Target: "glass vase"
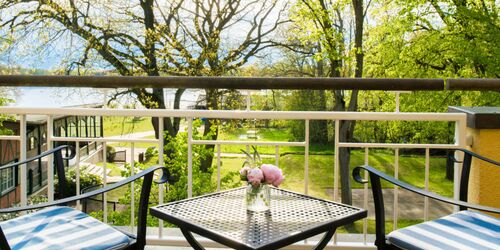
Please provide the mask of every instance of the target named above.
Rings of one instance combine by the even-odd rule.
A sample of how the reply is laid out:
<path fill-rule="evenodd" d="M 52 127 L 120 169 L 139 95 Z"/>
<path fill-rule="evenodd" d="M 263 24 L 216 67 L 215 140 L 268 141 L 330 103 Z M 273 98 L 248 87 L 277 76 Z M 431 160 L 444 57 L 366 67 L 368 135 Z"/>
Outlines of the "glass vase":
<path fill-rule="evenodd" d="M 262 212 L 266 211 L 270 209 L 270 204 L 271 200 L 270 195 L 270 187 L 266 184 L 261 184 L 258 186 L 254 186 L 250 184 L 249 183 L 246 189 L 246 198 L 247 210 L 255 212 Z"/>

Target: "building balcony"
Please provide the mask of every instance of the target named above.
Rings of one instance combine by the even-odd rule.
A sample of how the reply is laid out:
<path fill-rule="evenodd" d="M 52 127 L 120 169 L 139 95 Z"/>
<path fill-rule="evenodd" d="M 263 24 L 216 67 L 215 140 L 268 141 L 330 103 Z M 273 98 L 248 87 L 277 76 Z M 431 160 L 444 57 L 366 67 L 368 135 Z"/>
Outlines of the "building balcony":
<path fill-rule="evenodd" d="M 242 156 L 236 149 L 247 149 L 252 146 L 263 148 L 263 160 L 284 168 L 286 179 L 284 188 L 310 195 L 341 202 L 341 152 L 350 154 L 352 166 L 365 164 L 382 165 L 392 176 L 406 180 L 418 178 L 422 188 L 430 190 L 440 186 L 440 191 L 458 200 L 460 164 L 456 164 L 448 184 L 439 183 L 435 176 L 440 176 L 445 180 L 446 160 L 443 151 L 471 147 L 468 115 L 462 112 L 400 112 L 398 108 L 390 112 L 328 111 L 271 111 L 251 110 L 252 99 L 249 95 L 247 110 L 192 110 L 86 107 L 0 107 L 0 114 L 12 116 L 17 119 L 18 128 L 13 135 L 0 136 L 2 143 L 10 141 L 20 161 L 30 156 L 30 118 L 35 116 L 43 121 L 45 135 L 37 138 L 49 149 L 62 144 L 74 145 L 77 159 L 66 164 L 76 172 L 77 180 L 83 165 L 82 158 L 97 154 L 103 183 L 107 184 L 112 176 L 108 168 L 107 146 L 120 143 L 126 155 L 122 170 L 138 170 L 143 163 L 139 161 L 139 154 L 146 150 L 144 145 L 154 145 L 157 149 L 165 147 L 167 131 L 163 118 L 180 118 L 180 131 L 185 137 L 186 154 L 181 154 L 185 162 L 186 181 L 185 190 L 187 197 L 194 197 L 201 191 L 197 186 L 199 153 L 199 147 L 213 145 L 212 177 L 213 191 L 226 190 L 224 176 L 235 169 L 234 165 L 241 166 Z M 166 88 L 181 87 L 194 88 L 267 89 L 339 89 L 405 91 L 444 90 L 443 80 L 395 79 L 347 79 L 333 80 L 298 78 L 271 78 L 267 79 L 249 78 L 168 78 L 128 77 L 60 77 L 0 76 L 0 84 L 7 86 L 58 86 L 118 88 L 145 87 Z M 359 127 L 372 123 L 394 123 L 409 122 L 433 124 L 448 124 L 453 139 L 447 143 L 427 141 L 407 143 L 403 141 L 388 142 L 353 140 L 344 142 L 341 137 L 342 124 L 346 121 L 356 121 Z M 388 208 L 386 216 L 388 227 L 395 228 L 424 221 L 448 214 L 457 208 L 425 198 L 420 198 L 400 189 L 389 186 L 383 186 Z M 373 200 L 367 185 L 352 185 L 352 205 L 367 209 L 369 217 L 348 228 L 339 230 L 327 249 L 374 249 Z M 140 136 L 126 135 L 118 136 L 105 134 L 106 119 L 110 117 L 154 118 L 158 121 L 157 130 Z M 190 249 L 181 232 L 160 221 L 155 221 L 155 225 L 148 227 L 147 249 Z M 129 190 L 128 204 L 120 201 L 123 210 L 131 211 L 126 223 L 117 221 L 112 207 L 101 205 L 118 200 L 116 195 L 97 197 L 94 205 L 99 211 L 93 215 L 126 231 L 132 230 L 135 226 L 131 220 L 136 214 L 133 195 L 136 191 L 132 185 Z M 237 124 L 254 124 L 240 129 L 241 138 L 232 134 L 213 139 L 200 136 L 203 131 L 199 126 L 208 119 Z M 254 121 L 296 121 L 302 129 L 303 138 L 262 136 L 258 133 L 271 134 L 277 131 L 258 124 Z M 29 180 L 31 166 L 22 166 L 16 174 L 19 184 L 16 188 L 16 196 L 20 205 L 26 205 L 31 195 Z M 311 141 L 312 125 L 315 121 L 326 121 L 332 129 L 328 132 L 331 139 L 323 151 L 317 149 L 318 145 Z M 78 122 L 71 128 L 67 127 L 64 131 L 75 131 L 63 134 L 55 125 L 60 117 L 92 117 L 94 134 L 80 132 L 89 129 Z M 46 187 L 40 192 L 52 200 L 55 194 L 54 169 L 46 166 Z M 480 90 L 500 88 L 499 81 L 470 80 L 470 84 Z M 320 238 L 314 237 L 306 241 L 300 242 L 285 249 L 310 249 Z M 155 190 L 154 205 L 165 203 L 167 190 L 159 188 Z M 448 89 L 463 88 L 465 79 L 456 79 L 448 82 Z M 211 248 L 224 247 L 206 239 L 199 239 L 205 246 Z M 151 158 L 161 165 L 166 164 L 162 153 Z M 399 107 L 399 94 L 395 94 L 395 104 Z M 95 132 L 95 121 L 99 121 L 99 132 Z M 79 179 L 75 191 L 81 193 Z M 81 209 L 83 204 L 77 203 L 76 207 Z M 43 164 L 50 166 L 50 159 Z M 498 147 L 497 139 L 493 147 Z M 290 170 L 294 165 L 298 170 Z"/>

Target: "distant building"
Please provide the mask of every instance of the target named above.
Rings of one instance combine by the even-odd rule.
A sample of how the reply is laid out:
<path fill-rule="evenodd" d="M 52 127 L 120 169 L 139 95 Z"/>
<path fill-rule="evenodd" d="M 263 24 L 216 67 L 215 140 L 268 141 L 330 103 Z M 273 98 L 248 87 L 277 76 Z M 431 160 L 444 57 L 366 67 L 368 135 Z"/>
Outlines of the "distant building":
<path fill-rule="evenodd" d="M 81 137 L 94 138 L 103 137 L 102 117 L 96 116 L 55 116 L 53 122 L 54 129 L 53 135 L 57 137 Z M 27 118 L 27 158 L 35 156 L 47 150 L 47 123 L 46 116 L 40 115 L 29 115 Z M 0 171 L 0 207 L 4 208 L 20 201 L 20 190 L 19 186 L 20 180 L 18 169 L 5 169 Z M 27 165 L 27 194 L 31 195 L 44 190 L 47 184 L 47 159 L 43 159 L 36 162 L 32 162 Z M 0 140 L 0 165 L 4 165 L 13 162 L 19 161 L 20 153 L 19 155 L 20 148 L 19 141 L 9 140 Z M 87 156 L 100 150 L 100 144 L 96 143 L 80 142 L 80 156 L 82 159 Z M 3 127 L 11 130 L 14 134 L 19 135 L 20 126 L 19 121 L 4 121 Z M 76 142 L 54 142 L 53 147 L 67 144 L 76 146 Z M 102 105 L 80 105 L 77 107 L 86 107 L 97 108 Z"/>

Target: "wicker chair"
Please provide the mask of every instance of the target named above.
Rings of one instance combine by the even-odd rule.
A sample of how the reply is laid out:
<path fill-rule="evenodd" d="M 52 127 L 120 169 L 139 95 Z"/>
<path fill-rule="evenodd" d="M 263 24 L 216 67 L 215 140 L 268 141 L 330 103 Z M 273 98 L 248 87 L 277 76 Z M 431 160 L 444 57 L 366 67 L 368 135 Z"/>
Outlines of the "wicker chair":
<path fill-rule="evenodd" d="M 0 209 L 0 213 L 10 213 L 45 208 L 36 212 L 28 214 L 0 223 L 0 249 L 4 250 L 17 249 L 135 249 L 144 249 L 146 233 L 146 223 L 149 197 L 155 171 L 162 170 L 162 175 L 157 183 L 165 183 L 170 180 L 166 167 L 154 166 L 121 181 L 84 194 L 60 199 L 50 202 L 20 207 Z M 105 193 L 130 183 L 143 177 L 142 187 L 139 204 L 137 230 L 135 235 L 123 232 L 95 219 L 80 211 L 66 205 L 68 204 Z M 62 150 L 69 146 L 61 146 L 29 159 L 0 167 L 0 169 L 14 168 L 53 154 L 59 182 L 59 195 L 63 194 L 66 184 L 63 161 Z"/>
<path fill-rule="evenodd" d="M 472 159 L 481 160 L 500 167 L 499 162 L 484 157 L 464 149 L 458 149 L 464 153 L 460 184 L 460 200 L 458 201 L 429 192 L 415 187 L 394 178 L 370 166 L 364 166 L 356 167 L 353 171 L 353 178 L 360 183 L 368 183 L 361 176 L 361 169 L 368 172 L 374 199 L 376 223 L 376 236 L 375 245 L 380 249 L 500 249 L 500 220 L 482 212 L 487 212 L 500 214 L 500 209 L 476 204 L 467 203 L 469 176 Z M 385 221 L 384 204 L 380 179 L 383 179 L 395 185 L 418 194 L 451 204 L 459 206 L 460 211 L 444 217 L 393 231 L 386 236 L 385 233 Z"/>

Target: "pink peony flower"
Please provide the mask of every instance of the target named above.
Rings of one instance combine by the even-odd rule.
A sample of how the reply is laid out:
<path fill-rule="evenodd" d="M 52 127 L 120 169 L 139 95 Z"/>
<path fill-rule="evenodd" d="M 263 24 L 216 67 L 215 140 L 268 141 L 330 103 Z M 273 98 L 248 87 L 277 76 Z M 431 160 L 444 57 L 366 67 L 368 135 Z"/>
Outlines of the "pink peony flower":
<path fill-rule="evenodd" d="M 251 168 L 248 166 L 243 167 L 240 171 L 239 171 L 241 179 L 245 181 L 247 181 L 248 180 L 247 175 L 249 171 Z"/>
<path fill-rule="evenodd" d="M 270 164 L 264 164 L 260 167 L 263 173 L 265 182 L 266 182 L 273 185 L 273 186 L 277 187 L 281 184 L 284 179 L 284 177 L 282 173 L 282 170 L 275 166 Z"/>
<path fill-rule="evenodd" d="M 284 178 L 284 177 L 281 172 L 281 169 L 280 171 L 280 176 L 279 174 L 278 178 L 275 179 L 274 182 L 270 183 L 274 186 L 277 187 L 283 182 Z"/>
<path fill-rule="evenodd" d="M 264 176 L 262 171 L 260 170 L 262 169 L 255 168 L 249 170 L 247 176 L 248 181 L 254 186 L 256 187 L 257 186 L 264 180 Z"/>

